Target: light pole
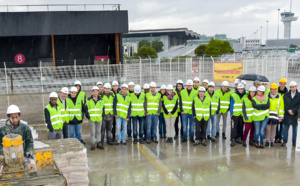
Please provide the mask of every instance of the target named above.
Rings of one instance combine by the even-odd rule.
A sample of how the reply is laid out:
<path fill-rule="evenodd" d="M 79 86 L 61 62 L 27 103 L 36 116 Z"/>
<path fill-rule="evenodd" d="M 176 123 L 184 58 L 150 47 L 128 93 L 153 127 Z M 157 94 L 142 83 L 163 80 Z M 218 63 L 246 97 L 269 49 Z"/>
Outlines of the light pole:
<path fill-rule="evenodd" d="M 270 21 L 267 20 L 266 33 L 266 41 L 267 43 L 268 35 L 268 22 Z"/>
<path fill-rule="evenodd" d="M 260 39 L 261 41 L 260 42 L 262 46 L 262 26 L 260 27 L 261 29 L 261 35 Z"/>
<path fill-rule="evenodd" d="M 150 34 L 150 45 L 152 48 L 152 34 Z"/>
<path fill-rule="evenodd" d="M 279 45 L 278 47 L 279 42 L 278 44 L 279 36 L 279 17 L 280 9 L 278 9 L 278 19 L 277 32 L 277 40 L 276 44 L 277 46 L 277 55 L 278 53 L 278 49 Z"/>

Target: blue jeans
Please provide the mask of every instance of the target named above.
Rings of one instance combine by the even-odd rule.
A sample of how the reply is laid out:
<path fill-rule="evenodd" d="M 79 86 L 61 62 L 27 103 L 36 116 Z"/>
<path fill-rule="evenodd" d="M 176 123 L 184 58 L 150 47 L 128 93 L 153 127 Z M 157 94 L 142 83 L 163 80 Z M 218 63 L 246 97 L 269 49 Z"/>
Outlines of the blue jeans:
<path fill-rule="evenodd" d="M 133 129 L 133 138 L 136 139 L 137 137 L 138 135 L 140 140 L 141 139 L 143 138 L 144 128 L 144 116 L 140 117 L 138 116 L 134 116 L 136 117 L 132 117 Z M 138 131 L 137 128 L 137 121 L 139 121 L 139 133 L 136 131 Z"/>
<path fill-rule="evenodd" d="M 260 121 L 253 121 L 255 128 L 255 141 L 258 142 L 258 138 L 260 137 L 260 142 L 263 142 L 265 138 L 265 130 L 269 119 L 267 116 L 264 120 Z"/>
<path fill-rule="evenodd" d="M 119 117 L 117 118 L 116 119 L 117 136 L 117 140 L 118 142 L 122 141 L 126 141 L 126 135 L 127 127 L 127 123 L 126 119 L 122 118 L 123 117 Z M 122 129 L 122 133 L 121 131 Z"/>
<path fill-rule="evenodd" d="M 132 130 L 131 126 L 132 116 L 131 118 L 130 116 L 129 121 L 127 121 L 127 133 L 128 137 L 132 137 Z"/>
<path fill-rule="evenodd" d="M 70 125 L 65 125 L 67 126 L 63 126 L 63 138 L 69 138 L 69 127 L 68 126 Z"/>
<path fill-rule="evenodd" d="M 283 124 L 283 141 L 287 143 L 288 139 L 288 137 L 289 129 L 291 125 L 289 125 Z M 292 142 L 295 143 L 296 143 L 297 131 L 297 125 L 292 125 Z"/>
<path fill-rule="evenodd" d="M 166 135 L 166 123 L 164 118 L 164 114 L 162 113 L 160 113 L 159 118 L 159 134 L 162 135 Z"/>
<path fill-rule="evenodd" d="M 158 115 L 154 114 L 155 115 L 147 115 L 146 118 L 146 128 L 147 126 L 146 135 L 146 139 L 149 140 L 151 139 L 151 132 L 153 136 L 153 139 L 157 140 L 157 129 Z M 151 130 L 152 128 L 152 132 Z"/>
<path fill-rule="evenodd" d="M 183 130 L 183 138 L 186 139 L 187 139 L 188 123 L 189 125 L 189 134 L 190 138 L 193 138 L 194 136 L 194 126 L 195 128 L 194 124 L 195 126 L 194 122 L 194 118 L 192 114 L 182 114 L 182 118 Z"/>
<path fill-rule="evenodd" d="M 81 123 L 77 124 L 69 124 L 70 138 L 75 138 L 75 134 L 76 136 L 76 137 L 80 142 L 81 140 Z"/>
<path fill-rule="evenodd" d="M 206 135 L 209 135 L 213 138 L 215 138 L 216 132 L 217 114 L 213 114 L 215 115 L 211 115 L 210 119 L 208 121 L 206 133 Z M 210 129 L 210 123 L 212 123 L 212 132 Z"/>

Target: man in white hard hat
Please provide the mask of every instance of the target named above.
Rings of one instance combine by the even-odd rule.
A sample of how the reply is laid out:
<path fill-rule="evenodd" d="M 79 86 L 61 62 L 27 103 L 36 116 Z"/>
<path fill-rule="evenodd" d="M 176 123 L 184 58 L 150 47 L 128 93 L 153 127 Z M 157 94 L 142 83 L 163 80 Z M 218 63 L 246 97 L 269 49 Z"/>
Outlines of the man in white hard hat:
<path fill-rule="evenodd" d="M 127 123 L 129 120 L 131 113 L 131 101 L 130 97 L 127 92 L 128 90 L 128 86 L 127 84 L 123 84 L 121 87 L 121 92 L 117 94 L 114 100 L 113 108 L 114 110 L 114 114 L 116 119 L 117 137 L 117 141 L 116 145 L 118 145 L 121 143 L 125 145 L 127 144 L 126 139 L 127 127 Z"/>
<path fill-rule="evenodd" d="M 149 92 L 150 90 L 150 85 L 147 83 L 143 85 L 144 92 L 145 94 Z"/>
<path fill-rule="evenodd" d="M 102 123 L 101 136 L 101 141 L 102 145 L 104 143 L 104 139 L 105 133 L 106 131 L 107 143 L 109 145 L 114 145 L 114 143 L 112 143 L 112 139 L 111 132 L 113 124 L 114 119 L 113 104 L 115 96 L 110 90 L 111 90 L 111 86 L 109 83 L 105 83 L 104 86 L 104 93 L 102 97 L 102 98 L 104 102 L 104 114 Z"/>
<path fill-rule="evenodd" d="M 75 87 L 71 87 L 69 96 L 67 99 L 69 115 L 69 126 L 70 138 L 74 138 L 76 137 L 82 144 L 86 144 L 85 143 L 81 138 L 81 132 L 82 126 L 81 126 L 83 121 L 85 110 L 85 105 L 82 99 L 78 98 L 78 89 Z"/>
<path fill-rule="evenodd" d="M 176 84 L 176 86 L 175 91 L 178 96 L 179 102 L 178 107 L 178 111 L 177 109 L 178 114 L 176 118 L 174 126 L 175 128 L 175 134 L 174 139 L 176 140 L 178 137 L 179 131 L 180 129 L 180 133 L 182 137 L 183 135 L 183 130 L 182 121 L 182 117 L 181 113 L 182 111 L 180 105 L 182 105 L 181 100 L 181 91 L 184 89 L 183 82 L 182 80 L 178 80 Z M 180 124 L 179 126 L 179 122 L 180 120 Z"/>
<path fill-rule="evenodd" d="M 58 104 L 61 110 L 61 113 L 63 121 L 63 138 L 68 138 L 69 136 L 69 131 L 68 127 L 69 121 L 69 111 L 67 109 L 67 100 L 66 100 L 68 96 L 69 91 L 67 87 L 63 87 L 60 92 L 60 94 L 57 100 L 57 104 Z"/>
<path fill-rule="evenodd" d="M 265 91 L 266 89 L 265 94 L 268 95 L 269 95 L 270 91 L 269 87 L 268 89 L 269 83 L 270 82 L 263 82 L 261 83 L 264 87 L 265 85 Z"/>
<path fill-rule="evenodd" d="M 207 92 L 208 86 L 209 81 L 206 79 L 204 79 L 202 83 L 202 85 L 206 90 Z"/>
<path fill-rule="evenodd" d="M 45 122 L 47 125 L 47 130 L 48 140 L 61 139 L 62 139 L 63 133 L 62 135 L 63 124 L 63 120 L 61 112 L 61 109 L 57 103 L 57 100 L 58 96 L 56 92 L 52 92 L 49 96 L 50 100 L 48 105 L 45 107 L 44 112 L 44 116 Z"/>
<path fill-rule="evenodd" d="M 193 86 L 194 90 L 198 91 L 200 80 L 198 77 L 195 77 L 193 81 Z"/>
<path fill-rule="evenodd" d="M 135 85 L 132 81 L 128 83 L 128 89 L 129 87 L 128 93 L 130 94 L 134 93 L 134 89 Z"/>
<path fill-rule="evenodd" d="M 235 88 L 234 93 L 237 89 L 238 84 L 242 81 L 239 79 L 235 79 L 234 84 L 235 84 Z"/>
<path fill-rule="evenodd" d="M 112 84 L 112 89 L 111 91 L 114 95 L 115 98 L 116 96 L 121 90 L 119 87 L 119 83 L 117 81 L 113 81 Z M 117 133 L 116 128 L 116 121 L 114 118 L 113 122 L 112 135 L 112 141 L 113 143 L 116 139 L 116 131 Z"/>
<path fill-rule="evenodd" d="M 132 141 L 132 117 L 130 117 L 129 121 L 127 123 L 127 133 L 128 141 Z M 134 95 L 134 88 L 135 86 L 133 82 L 132 81 L 128 83 L 128 87 L 129 89 L 127 93 L 130 97 L 133 93 Z"/>
<path fill-rule="evenodd" d="M 19 108 L 15 105 L 10 105 L 7 109 L 7 115 L 9 119 L 6 122 L 4 126 L 0 128 L 0 155 L 3 155 L 3 137 L 9 134 L 18 134 L 22 136 L 23 143 L 23 147 L 24 155 L 25 157 L 33 159 L 34 158 L 32 153 L 33 151 L 34 146 L 32 134 L 30 127 L 26 124 L 21 121 L 20 119 L 21 113 Z"/>
<path fill-rule="evenodd" d="M 99 89 L 99 96 L 101 97 L 103 93 L 103 82 L 99 81 L 99 83 L 98 81 L 96 85 Z"/>
<path fill-rule="evenodd" d="M 74 85 L 77 89 L 77 97 L 82 100 L 83 100 L 84 105 L 86 102 L 86 96 L 85 92 L 82 91 L 82 86 L 81 82 L 77 80 L 78 81 L 75 81 Z"/>

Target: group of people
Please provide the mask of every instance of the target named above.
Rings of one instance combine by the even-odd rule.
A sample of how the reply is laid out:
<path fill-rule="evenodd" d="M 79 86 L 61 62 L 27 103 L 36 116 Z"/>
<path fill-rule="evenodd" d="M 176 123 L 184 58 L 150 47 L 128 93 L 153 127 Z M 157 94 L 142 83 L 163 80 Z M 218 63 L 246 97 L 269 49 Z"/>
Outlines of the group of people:
<path fill-rule="evenodd" d="M 231 116 L 230 131 L 231 147 L 238 143 L 247 146 L 246 142 L 249 134 L 249 144 L 258 148 L 273 147 L 275 142 L 286 146 L 289 127 L 293 126 L 293 135 L 292 140 L 294 148 L 296 144 L 296 138 L 300 98 L 296 82 L 291 81 L 287 90 L 287 80 L 283 77 L 279 82 L 279 88 L 277 83 L 272 83 L 269 88 L 269 82 L 254 81 L 253 86 L 246 90 L 246 81 L 235 79 L 235 88 L 229 89 L 229 81 L 223 81 L 220 89 L 215 90 L 215 83 L 207 80 L 202 81 L 197 77 L 192 80 L 188 79 L 184 85 L 182 80 L 177 81 L 175 88 L 171 85 L 162 85 L 157 93 L 156 88 L 156 83 L 144 84 L 142 93 L 142 87 L 131 82 L 127 84 L 122 84 L 120 88 L 117 81 L 113 81 L 112 84 L 99 82 L 92 89 L 92 95 L 87 98 L 81 87 L 80 81 L 76 81 L 69 91 L 67 87 L 62 88 L 59 97 L 56 92 L 51 92 L 49 104 L 44 108 L 44 116 L 48 131 L 48 139 L 73 138 L 77 138 L 81 143 L 86 144 L 81 138 L 81 126 L 85 115 L 89 122 L 90 130 L 91 150 L 104 149 L 104 139 L 106 135 L 107 145 L 114 145 L 126 144 L 133 139 L 133 143 L 158 143 L 160 138 L 165 139 L 167 143 L 173 143 L 180 135 L 182 144 L 190 140 L 195 146 L 201 144 L 206 146 L 208 140 L 217 143 L 219 137 L 226 139 L 227 116 Z M 221 117 L 223 126 L 220 130 Z"/>

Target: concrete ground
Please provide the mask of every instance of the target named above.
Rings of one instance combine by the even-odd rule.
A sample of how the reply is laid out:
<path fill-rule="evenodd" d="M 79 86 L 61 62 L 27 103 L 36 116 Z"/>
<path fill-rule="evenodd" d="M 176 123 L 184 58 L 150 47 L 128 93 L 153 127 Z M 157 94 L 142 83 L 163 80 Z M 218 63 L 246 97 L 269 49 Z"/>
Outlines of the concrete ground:
<path fill-rule="evenodd" d="M 89 128 L 88 123 L 83 123 L 83 139 L 87 142 L 86 146 L 88 155 L 89 167 L 89 175 L 90 185 L 104 185 L 107 172 L 110 176 L 111 185 L 253 185 L 299 185 L 300 181 L 300 152 L 296 153 L 289 140 L 286 148 L 281 147 L 279 144 L 272 148 L 259 149 L 252 147 L 246 148 L 239 144 L 233 147 L 230 146 L 229 139 L 224 140 L 220 139 L 217 143 L 208 142 L 208 146 L 204 146 L 200 145 L 195 147 L 190 143 L 182 143 L 178 141 L 172 144 L 166 143 L 163 139 L 157 144 L 154 143 L 141 145 L 128 142 L 127 145 L 113 146 L 107 146 L 105 143 L 105 150 L 96 149 L 95 151 L 90 151 Z M 7 104 L 17 104 L 20 108 L 22 113 L 21 118 L 31 124 L 43 124 L 43 108 L 49 102 L 48 94 L 33 95 L 0 96 L 0 118 L 7 118 L 6 113 Z M 226 135 L 230 135 L 229 127 L 227 127 Z M 290 141 L 291 139 L 291 128 L 290 130 Z"/>

